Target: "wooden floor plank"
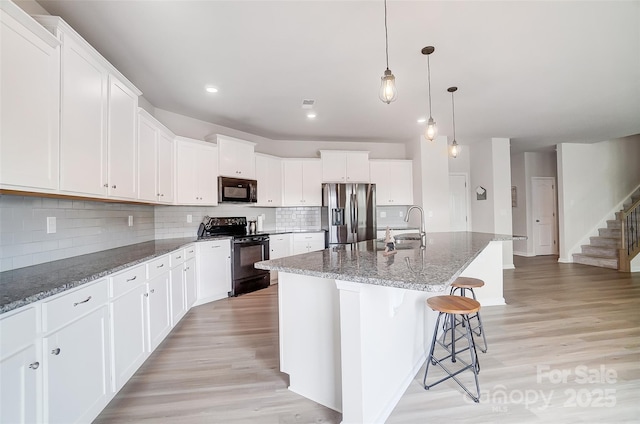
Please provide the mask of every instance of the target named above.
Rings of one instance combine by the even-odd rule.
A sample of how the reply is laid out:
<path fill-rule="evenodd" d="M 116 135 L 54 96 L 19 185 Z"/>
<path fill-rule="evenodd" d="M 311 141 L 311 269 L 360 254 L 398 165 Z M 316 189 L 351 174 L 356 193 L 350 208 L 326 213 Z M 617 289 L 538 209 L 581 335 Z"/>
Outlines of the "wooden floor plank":
<path fill-rule="evenodd" d="M 424 368 L 418 373 L 390 417 L 387 423 L 517 423 L 570 422 L 608 423 L 638 422 L 640 413 L 640 275 L 575 264 L 558 264 L 556 256 L 530 258 L 514 257 L 516 269 L 504 271 L 505 306 L 485 307 L 481 311 L 490 350 L 480 356 L 481 404 L 465 399 L 460 388 L 450 380 L 426 391 L 421 386 Z M 283 423 L 339 423 L 342 415 L 286 390 L 289 378 L 279 371 L 277 285 L 265 290 L 193 308 L 94 422 L 99 423 Z M 598 374 L 602 371 L 615 374 L 615 379 L 583 380 L 582 375 Z M 552 379 L 563 372 L 567 375 L 563 382 Z"/>

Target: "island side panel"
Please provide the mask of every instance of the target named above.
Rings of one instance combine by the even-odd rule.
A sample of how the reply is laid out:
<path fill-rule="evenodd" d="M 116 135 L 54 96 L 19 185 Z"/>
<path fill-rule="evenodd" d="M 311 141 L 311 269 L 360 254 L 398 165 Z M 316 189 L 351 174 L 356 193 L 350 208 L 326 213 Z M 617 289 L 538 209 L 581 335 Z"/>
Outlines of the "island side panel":
<path fill-rule="evenodd" d="M 436 317 L 435 313 L 426 307 L 426 298 L 443 293 L 426 292 L 341 281 L 335 281 L 340 293 L 342 356 L 343 424 L 384 422 L 415 377 L 425 360 Z"/>
<path fill-rule="evenodd" d="M 340 317 L 339 294 L 334 281 L 315 277 L 279 272 L 279 292 L 280 370 L 290 376 L 289 390 L 337 411 L 342 411 Z"/>
<path fill-rule="evenodd" d="M 483 307 L 487 306 L 504 305 L 505 301 L 503 291 L 503 280 L 502 257 L 503 242 L 499 241 L 491 241 L 469 265 L 462 272 L 460 276 L 478 278 L 482 280 L 486 283 L 482 288 L 474 290 L 477 299 Z"/>

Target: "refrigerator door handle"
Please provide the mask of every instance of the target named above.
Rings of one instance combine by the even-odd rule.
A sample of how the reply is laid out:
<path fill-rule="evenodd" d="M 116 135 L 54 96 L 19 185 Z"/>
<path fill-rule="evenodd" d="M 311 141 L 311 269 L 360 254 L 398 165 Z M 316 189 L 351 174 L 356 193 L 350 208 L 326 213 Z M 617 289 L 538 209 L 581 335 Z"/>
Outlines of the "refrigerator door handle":
<path fill-rule="evenodd" d="M 350 193 L 350 213 L 351 227 L 351 231 L 352 233 L 356 233 L 357 229 L 357 208 L 356 195 L 352 193 L 351 195 Z"/>

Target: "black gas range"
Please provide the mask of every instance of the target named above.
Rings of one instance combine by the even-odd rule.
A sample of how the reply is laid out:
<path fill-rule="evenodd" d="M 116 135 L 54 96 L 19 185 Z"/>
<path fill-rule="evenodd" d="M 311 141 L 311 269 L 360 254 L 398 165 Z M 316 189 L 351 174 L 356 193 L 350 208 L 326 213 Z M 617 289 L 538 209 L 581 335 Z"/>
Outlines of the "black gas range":
<path fill-rule="evenodd" d="M 235 296 L 268 287 L 270 283 L 270 276 L 268 271 L 260 270 L 254 267 L 254 263 L 269 259 L 269 234 L 252 234 L 247 231 L 247 217 L 211 217 L 205 216 L 198 230 L 198 239 L 210 239 L 224 236 L 232 238 L 232 290 L 228 296 Z"/>

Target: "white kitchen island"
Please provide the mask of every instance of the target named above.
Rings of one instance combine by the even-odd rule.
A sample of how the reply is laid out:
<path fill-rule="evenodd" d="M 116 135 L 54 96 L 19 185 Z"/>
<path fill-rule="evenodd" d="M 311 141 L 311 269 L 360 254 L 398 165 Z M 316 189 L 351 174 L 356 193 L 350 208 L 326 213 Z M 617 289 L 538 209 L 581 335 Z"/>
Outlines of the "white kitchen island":
<path fill-rule="evenodd" d="M 426 308 L 427 297 L 444 294 L 454 279 L 461 275 L 483 279 L 486 284 L 476 295 L 483 306 L 505 304 L 502 292 L 502 241 L 513 240 L 513 236 L 466 232 L 428 234 L 425 250 L 413 243 L 391 256 L 383 256 L 384 244 L 376 241 L 361 242 L 348 248 L 340 247 L 258 263 L 255 267 L 279 271 L 280 370 L 290 376 L 290 390 L 342 413 L 344 424 L 381 423 L 385 421 L 426 359 L 436 314 Z M 430 394 L 425 391 L 425 403 Z"/>

